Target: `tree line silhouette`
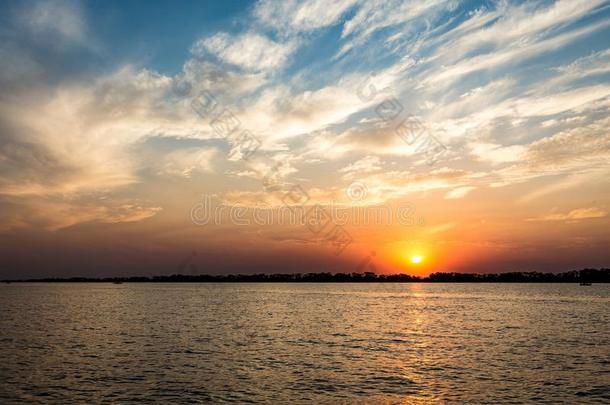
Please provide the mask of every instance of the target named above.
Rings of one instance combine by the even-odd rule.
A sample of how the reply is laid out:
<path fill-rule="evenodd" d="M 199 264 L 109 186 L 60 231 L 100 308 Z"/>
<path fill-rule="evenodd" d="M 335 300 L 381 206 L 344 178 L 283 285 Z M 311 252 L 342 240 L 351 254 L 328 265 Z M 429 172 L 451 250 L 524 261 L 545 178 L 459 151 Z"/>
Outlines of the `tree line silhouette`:
<path fill-rule="evenodd" d="M 328 272 L 314 273 L 274 274 L 263 274 L 209 275 L 205 274 L 197 275 L 190 275 L 178 274 L 148 277 L 144 276 L 93 278 L 82 277 L 29 279 L 25 280 L 4 280 L 4 282 L 112 282 L 117 283 L 128 282 L 132 283 L 143 282 L 339 282 L 386 282 L 390 283 L 403 282 L 423 282 L 430 283 L 441 282 L 445 283 L 468 282 L 519 283 L 606 283 L 610 282 L 610 268 L 591 269 L 590 268 L 559 273 L 524 272 L 490 273 L 485 274 L 465 273 L 447 273 L 437 272 L 424 277 L 402 274 L 385 275 L 372 272 L 354 273 L 332 273 Z"/>

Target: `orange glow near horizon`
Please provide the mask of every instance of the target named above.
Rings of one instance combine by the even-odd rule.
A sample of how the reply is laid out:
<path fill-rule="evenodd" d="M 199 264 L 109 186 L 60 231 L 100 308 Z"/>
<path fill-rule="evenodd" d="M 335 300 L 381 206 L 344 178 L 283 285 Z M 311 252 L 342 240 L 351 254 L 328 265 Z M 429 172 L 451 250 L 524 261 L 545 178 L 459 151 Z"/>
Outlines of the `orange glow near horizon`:
<path fill-rule="evenodd" d="M 433 270 L 439 258 L 439 252 L 431 245 L 422 240 L 417 241 L 400 241 L 389 244 L 387 254 L 393 267 L 403 273 L 413 275 L 424 276 Z"/>

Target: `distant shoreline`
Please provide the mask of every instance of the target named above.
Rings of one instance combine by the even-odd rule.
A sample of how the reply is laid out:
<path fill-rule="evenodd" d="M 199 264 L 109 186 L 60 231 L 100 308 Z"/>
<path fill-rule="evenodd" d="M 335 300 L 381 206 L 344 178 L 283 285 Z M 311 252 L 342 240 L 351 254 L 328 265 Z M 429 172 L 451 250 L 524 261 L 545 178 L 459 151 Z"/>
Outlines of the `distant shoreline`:
<path fill-rule="evenodd" d="M 358 273 L 306 273 L 284 274 L 190 275 L 178 274 L 164 276 L 156 276 L 146 277 L 142 276 L 91 278 L 84 277 L 2 280 L 3 283 L 146 283 L 278 283 L 402 283 L 410 282 L 431 283 L 610 283 L 610 268 L 588 269 L 576 270 L 560 273 L 522 272 L 494 273 L 481 274 L 469 273 L 433 273 L 426 277 L 413 276 L 405 274 L 381 275 L 372 272 Z"/>

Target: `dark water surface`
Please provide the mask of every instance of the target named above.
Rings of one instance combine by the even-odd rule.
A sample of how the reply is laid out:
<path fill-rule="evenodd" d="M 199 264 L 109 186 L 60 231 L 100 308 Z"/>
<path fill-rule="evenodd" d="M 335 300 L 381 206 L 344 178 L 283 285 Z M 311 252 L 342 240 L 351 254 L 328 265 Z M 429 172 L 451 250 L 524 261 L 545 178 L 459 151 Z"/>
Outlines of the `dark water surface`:
<path fill-rule="evenodd" d="M 198 402 L 339 403 L 610 403 L 610 285 L 511 284 L 19 284 L 0 285 L 0 404 L 33 401 L 37 403 L 194 403 Z"/>

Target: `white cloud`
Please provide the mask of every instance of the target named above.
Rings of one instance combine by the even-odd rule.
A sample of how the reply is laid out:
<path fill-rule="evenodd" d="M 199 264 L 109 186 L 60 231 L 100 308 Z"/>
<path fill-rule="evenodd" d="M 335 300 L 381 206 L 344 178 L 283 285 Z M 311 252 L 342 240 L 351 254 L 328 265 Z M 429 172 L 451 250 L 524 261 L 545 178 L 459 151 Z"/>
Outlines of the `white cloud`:
<path fill-rule="evenodd" d="M 544 78 L 530 83 L 517 68 L 508 72 L 498 68 L 561 49 L 609 26 L 610 22 L 593 18 L 586 26 L 573 24 L 585 16 L 594 16 L 602 0 L 580 0 L 518 4 L 500 1 L 494 10 L 478 9 L 460 23 L 461 15 L 446 15 L 458 3 L 453 1 L 313 1 L 259 2 L 252 11 L 256 19 L 240 35 L 220 32 L 196 42 L 180 76 L 172 77 L 128 67 L 88 82 L 63 83 L 27 97 L 10 95 L 0 109 L 2 133 L 17 134 L 0 146 L 0 187 L 2 196 L 18 197 L 78 196 L 103 189 L 110 192 L 142 180 L 142 172 L 189 177 L 197 173 L 214 171 L 215 149 L 204 142 L 219 138 L 190 108 L 187 100 L 168 100 L 172 82 L 183 79 L 192 85 L 192 95 L 204 89 L 221 95 L 224 106 L 231 108 L 245 127 L 264 142 L 261 151 L 267 162 L 252 160 L 251 166 L 225 172 L 236 177 L 257 179 L 273 170 L 281 179 L 297 173 L 296 162 L 322 162 L 326 159 L 352 158 L 351 163 L 337 171 L 347 180 L 357 178 L 367 185 L 372 201 L 384 201 L 416 192 L 436 190 L 446 199 L 457 199 L 484 185 L 503 186 L 557 174 L 558 185 L 523 193 L 522 202 L 580 183 L 565 176 L 585 176 L 596 167 L 606 167 L 610 157 L 607 119 L 593 122 L 595 114 L 608 114 L 610 87 L 599 78 L 610 71 L 609 49 L 587 55 L 558 67 L 546 66 L 538 71 Z M 431 134 L 448 143 L 454 167 L 417 175 L 426 158 L 397 136 L 394 123 L 380 122 L 373 109 L 390 94 L 405 100 L 405 112 L 419 116 Z M 87 26 L 77 3 L 59 2 L 33 3 L 27 21 L 29 31 L 39 37 L 60 38 L 64 43 L 87 44 Z M 288 66 L 293 53 L 319 30 L 343 23 L 341 37 L 336 44 L 337 52 L 347 58 L 345 75 L 319 73 L 307 61 L 292 78 L 270 74 Z M 368 72 L 349 70 L 353 58 L 361 59 L 360 53 L 345 54 L 351 49 L 366 51 L 364 42 L 382 37 L 374 51 L 389 57 L 375 61 L 377 96 L 373 101 L 362 101 L 357 92 Z M 151 162 L 133 152 L 153 137 L 202 141 L 160 151 Z M 317 197 L 345 194 L 336 182 L 323 189 L 315 189 L 316 181 L 326 175 L 321 164 L 308 172 Z M 387 172 L 380 155 L 405 158 Z M 400 51 L 407 56 L 386 67 L 379 67 Z M 458 80 L 466 74 L 487 71 L 467 81 Z M 15 67 L 9 78 L 18 77 Z M 23 71 L 34 70 L 24 64 Z M 428 87 L 421 84 L 446 84 Z"/>
<path fill-rule="evenodd" d="M 388 27 L 397 26 L 403 26 L 403 30 L 408 30 L 407 22 L 414 26 L 417 22 L 423 26 L 433 18 L 434 14 L 446 8 L 452 8 L 455 3 L 451 1 L 439 0 L 425 0 L 411 1 L 393 0 L 389 1 L 385 0 L 371 0 L 363 2 L 361 6 L 352 18 L 345 22 L 342 33 L 342 38 L 349 39 L 341 48 L 338 55 L 344 54 L 350 50 L 365 43 L 367 39 L 377 31 Z"/>
<path fill-rule="evenodd" d="M 566 82 L 580 79 L 584 77 L 605 74 L 610 72 L 610 49 L 606 49 L 577 59 L 566 65 L 553 69 L 560 73 L 559 79 L 551 84 L 557 85 L 557 82 Z"/>
<path fill-rule="evenodd" d="M 369 105 L 359 99 L 356 90 L 361 77 L 349 76 L 334 85 L 330 85 L 314 90 L 308 90 L 297 92 L 285 85 L 279 85 L 267 89 L 242 112 L 239 117 L 243 123 L 255 133 L 270 141 L 275 142 L 300 135 L 310 134 L 316 131 L 321 130 L 332 124 L 337 124 L 345 121 L 348 117 Z"/>
<path fill-rule="evenodd" d="M 278 2 L 273 0 L 262 0 L 255 6 L 254 15 L 264 24 L 275 29 L 284 34 L 291 35 L 315 30 L 335 24 L 342 15 L 353 6 L 359 2 L 359 0 L 338 0 L 334 1 L 318 0 L 287 0 Z"/>
<path fill-rule="evenodd" d="M 0 164 L 7 176 L 0 175 L 1 193 L 9 195 L 38 195 L 77 194 L 100 189 L 107 190 L 125 186 L 139 181 L 138 171 L 147 165 L 154 165 L 158 162 L 143 162 L 134 158 L 134 146 L 151 136 L 162 134 L 202 139 L 218 137 L 209 129 L 209 124 L 198 117 L 189 106 L 167 101 L 166 97 L 171 83 L 170 78 L 145 70 L 138 71 L 127 67 L 88 83 L 80 82 L 59 85 L 50 93 L 43 87 L 33 96 L 22 94 L 12 94 L 11 104 L 0 104 L 0 123 L 12 130 L 0 134 L 7 138 L 0 150 Z"/>
<path fill-rule="evenodd" d="M 610 21 L 602 21 L 577 30 L 570 31 L 547 39 L 541 40 L 522 41 L 511 46 L 503 48 L 495 52 L 490 52 L 463 59 L 451 65 L 448 65 L 438 73 L 433 75 L 427 75 L 421 85 L 433 86 L 442 84 L 447 85 L 457 80 L 467 74 L 474 73 L 483 70 L 493 69 L 506 64 L 513 63 L 522 63 L 525 59 L 537 56 L 549 51 L 558 49 L 568 44 L 609 26 L 610 26 Z"/>
<path fill-rule="evenodd" d="M 436 56 L 442 56 L 451 60 L 456 60 L 485 46 L 494 45 L 505 49 L 516 45 L 534 43 L 548 35 L 555 29 L 563 27 L 587 15 L 591 14 L 599 7 L 604 4 L 606 0 L 559 0 L 545 7 L 539 2 L 531 2 L 520 4 L 505 2 L 498 2 L 496 10 L 481 10 L 457 27 L 444 34 L 445 43 L 439 49 Z"/>
<path fill-rule="evenodd" d="M 211 160 L 215 156 L 217 151 L 214 149 L 198 148 L 196 149 L 180 149 L 167 154 L 163 158 L 163 163 L 161 169 L 161 173 L 169 175 L 175 175 L 189 178 L 195 173 L 208 172 L 212 172 L 212 164 Z"/>
<path fill-rule="evenodd" d="M 115 223 L 138 222 L 152 217 L 163 211 L 161 207 L 138 201 L 120 199 L 106 200 L 99 198 L 94 202 L 79 200 L 38 199 L 26 202 L 18 200 L 17 209 L 12 211 L 9 217 L 2 217 L 0 230 L 12 230 L 32 227 L 38 229 L 42 228 L 51 231 L 58 231 L 79 224 L 93 222 L 110 224 Z"/>
<path fill-rule="evenodd" d="M 445 194 L 444 198 L 447 199 L 459 199 L 463 198 L 469 193 L 477 187 L 469 186 L 465 186 L 463 187 L 459 187 L 451 190 Z"/>
<path fill-rule="evenodd" d="M 382 169 L 383 163 L 378 156 L 367 156 L 358 160 L 339 170 L 340 173 L 344 173 L 344 178 L 351 179 L 363 174 L 370 173 L 378 171 Z"/>
<path fill-rule="evenodd" d="M 446 109 L 437 107 L 429 116 L 427 120 L 436 123 L 434 127 L 443 132 L 449 137 L 456 139 L 474 134 L 473 145 L 490 143 L 482 141 L 478 137 L 493 131 L 497 122 L 502 119 L 509 119 L 513 122 L 526 123 L 528 119 L 571 113 L 579 114 L 599 108 L 598 103 L 603 102 L 610 96 L 610 87 L 602 84 L 566 90 L 554 88 L 547 88 L 547 82 L 544 82 L 522 94 L 512 96 L 509 91 L 510 85 L 517 86 L 513 80 L 503 80 L 499 82 L 493 82 L 475 92 L 447 105 Z M 504 149 L 497 149 L 496 161 L 505 161 L 516 160 L 522 155 L 516 146 L 510 150 Z M 474 154 L 479 156 L 493 148 L 479 147 Z M 552 121 L 543 125 L 552 126 Z"/>
<path fill-rule="evenodd" d="M 521 145 L 517 145 L 505 146 L 494 144 L 477 142 L 470 144 L 471 152 L 475 155 L 477 159 L 494 164 L 517 162 L 523 158 L 526 148 Z"/>
<path fill-rule="evenodd" d="M 229 69 L 225 66 L 196 59 L 188 59 L 183 67 L 183 73 L 173 78 L 174 85 L 179 91 L 182 86 L 188 94 L 193 95 L 199 94 L 204 91 L 212 92 L 216 94 L 221 94 L 230 99 L 238 99 L 246 95 L 255 91 L 268 82 L 267 74 L 260 72 L 246 72 L 233 70 Z"/>
<path fill-rule="evenodd" d="M 200 39 L 193 47 L 193 51 L 194 55 L 203 56 L 206 51 L 216 56 L 224 62 L 252 71 L 263 71 L 276 70 L 280 68 L 286 63 L 288 58 L 295 48 L 295 44 L 291 42 L 281 43 L 275 42 L 268 38 L 260 34 L 253 32 L 249 32 L 233 36 L 226 33 L 219 33 L 207 38 Z"/>
<path fill-rule="evenodd" d="M 610 157 L 610 132 L 607 131 L 610 124 L 610 117 L 599 120 L 593 122 L 588 125 L 582 126 L 569 130 L 560 132 L 548 137 L 546 137 L 534 142 L 528 147 L 526 158 L 528 163 L 535 166 L 566 166 L 570 167 L 574 164 L 582 165 L 584 163 L 593 167 L 595 166 L 592 162 L 607 162 Z"/>
<path fill-rule="evenodd" d="M 596 183 L 607 177 L 610 170 L 607 163 L 610 159 L 610 135 L 607 130 L 610 123 L 610 118 L 602 118 L 587 125 L 583 125 L 542 138 L 527 145 L 521 160 L 488 174 L 484 174 L 479 180 L 489 183 L 492 187 L 499 187 L 545 177 L 559 177 L 551 184 L 537 188 L 522 195 L 517 201 L 526 202 L 563 190 Z"/>

